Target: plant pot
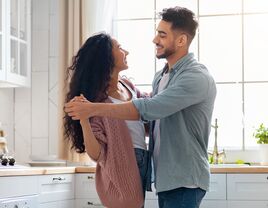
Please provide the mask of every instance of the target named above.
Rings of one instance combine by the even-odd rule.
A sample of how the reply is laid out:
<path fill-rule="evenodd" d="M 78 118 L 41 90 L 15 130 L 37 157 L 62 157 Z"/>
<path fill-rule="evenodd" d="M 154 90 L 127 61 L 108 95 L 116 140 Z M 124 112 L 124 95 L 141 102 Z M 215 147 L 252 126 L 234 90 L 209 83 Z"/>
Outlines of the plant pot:
<path fill-rule="evenodd" d="M 268 165 L 268 144 L 259 144 L 260 157 L 260 161 L 261 165 Z"/>

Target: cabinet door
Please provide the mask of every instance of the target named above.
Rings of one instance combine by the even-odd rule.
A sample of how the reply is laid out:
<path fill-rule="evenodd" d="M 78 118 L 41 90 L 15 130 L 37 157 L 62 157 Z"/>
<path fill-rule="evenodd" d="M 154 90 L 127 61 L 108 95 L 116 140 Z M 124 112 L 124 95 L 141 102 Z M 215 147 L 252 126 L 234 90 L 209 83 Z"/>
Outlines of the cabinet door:
<path fill-rule="evenodd" d="M 5 198 L 29 195 L 37 194 L 38 193 L 38 189 L 37 176 L 19 176 L 13 177 L 15 176 L 11 177 L 0 177 L 0 198 Z"/>
<path fill-rule="evenodd" d="M 75 205 L 74 200 L 66 200 L 64 201 L 59 201 L 59 205 L 58 208 L 74 208 L 74 203 Z"/>
<path fill-rule="evenodd" d="M 157 199 L 153 200 L 155 199 L 147 199 L 145 202 L 145 208 L 158 208 L 159 207 L 158 204 L 158 200 Z"/>
<path fill-rule="evenodd" d="M 267 208 L 268 206 L 268 201 L 228 201 L 228 208 Z"/>
<path fill-rule="evenodd" d="M 59 201 L 53 202 L 44 203 L 40 204 L 39 208 L 74 208 L 74 200 L 67 200 L 63 201 Z"/>
<path fill-rule="evenodd" d="M 2 18 L 0 33 L 1 58 L 0 61 L 0 79 L 1 85 L 6 86 L 30 86 L 31 60 L 31 37 L 30 33 L 31 27 L 31 0 L 1 0 L 1 8 L 4 13 L 1 12 Z"/>
<path fill-rule="evenodd" d="M 226 174 L 211 174 L 210 183 L 210 189 L 206 194 L 204 198 L 204 199 L 215 200 L 226 200 Z"/>
<path fill-rule="evenodd" d="M 58 208 L 58 202 L 52 202 L 48 203 L 44 203 L 40 204 L 40 206 L 38 207 L 43 208 Z"/>
<path fill-rule="evenodd" d="M 262 200 L 267 201 L 268 199 L 268 174 L 228 174 L 227 177 L 227 199 L 230 200 Z"/>
<path fill-rule="evenodd" d="M 76 174 L 75 177 L 76 182 L 75 189 L 75 198 L 94 198 L 98 199 L 98 195 L 96 191 L 95 182 L 95 174 Z"/>
<path fill-rule="evenodd" d="M 200 206 L 200 208 L 227 208 L 227 201 L 225 200 L 203 200 Z"/>
<path fill-rule="evenodd" d="M 74 175 L 72 174 L 62 174 L 60 175 L 48 175 L 38 176 L 39 186 L 39 197 L 40 203 L 43 203 L 57 201 L 61 201 L 70 199 L 74 199 Z"/>
<path fill-rule="evenodd" d="M 99 200 L 100 199 L 96 199 L 92 198 L 90 199 L 76 199 L 75 202 L 75 208 L 104 208 L 104 207 Z"/>
<path fill-rule="evenodd" d="M 6 57 L 6 53 L 5 48 L 6 50 L 5 41 L 3 41 L 7 38 L 5 38 L 6 32 L 5 24 L 6 10 L 6 4 L 5 0 L 0 0 L 0 81 L 6 79 L 5 75 L 6 75 L 4 68 L 5 64 Z"/>

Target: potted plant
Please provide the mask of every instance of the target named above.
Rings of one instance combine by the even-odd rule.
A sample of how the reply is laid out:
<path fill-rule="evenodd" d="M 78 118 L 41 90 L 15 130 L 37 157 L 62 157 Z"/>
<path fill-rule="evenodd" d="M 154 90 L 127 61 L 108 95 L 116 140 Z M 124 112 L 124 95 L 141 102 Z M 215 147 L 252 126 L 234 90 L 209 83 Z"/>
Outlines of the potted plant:
<path fill-rule="evenodd" d="M 257 140 L 258 145 L 259 143 L 260 153 L 261 165 L 268 165 L 268 128 L 264 126 L 263 122 L 255 131 L 253 135 Z"/>

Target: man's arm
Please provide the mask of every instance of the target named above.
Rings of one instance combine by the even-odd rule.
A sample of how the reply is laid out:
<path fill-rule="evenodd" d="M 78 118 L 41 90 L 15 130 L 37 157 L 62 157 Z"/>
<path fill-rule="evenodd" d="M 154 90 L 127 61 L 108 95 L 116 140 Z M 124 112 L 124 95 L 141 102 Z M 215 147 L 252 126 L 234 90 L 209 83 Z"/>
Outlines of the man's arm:
<path fill-rule="evenodd" d="M 127 102 L 118 104 L 108 103 L 95 103 L 87 102 L 73 101 L 65 104 L 65 112 L 69 114 L 68 115 L 72 117 L 73 120 L 77 120 L 86 119 L 95 116 L 109 117 L 126 120 L 139 120 L 140 116 L 138 111 L 132 102 L 132 101 Z"/>

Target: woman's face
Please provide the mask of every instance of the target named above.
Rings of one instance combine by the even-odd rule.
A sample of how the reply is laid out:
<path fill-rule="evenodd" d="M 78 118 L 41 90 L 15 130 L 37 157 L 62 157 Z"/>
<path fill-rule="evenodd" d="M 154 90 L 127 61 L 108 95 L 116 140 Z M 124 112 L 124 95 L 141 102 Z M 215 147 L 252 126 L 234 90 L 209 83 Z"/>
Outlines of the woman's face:
<path fill-rule="evenodd" d="M 129 54 L 128 51 L 127 51 L 122 48 L 121 47 L 119 43 L 114 39 L 112 41 L 113 45 L 112 54 L 113 52 L 114 62 L 114 69 L 119 71 L 117 72 L 119 72 L 128 68 L 127 61 L 126 55 L 127 56 Z"/>

